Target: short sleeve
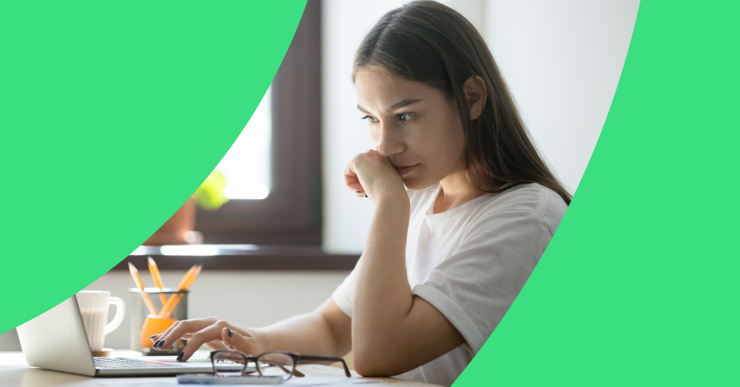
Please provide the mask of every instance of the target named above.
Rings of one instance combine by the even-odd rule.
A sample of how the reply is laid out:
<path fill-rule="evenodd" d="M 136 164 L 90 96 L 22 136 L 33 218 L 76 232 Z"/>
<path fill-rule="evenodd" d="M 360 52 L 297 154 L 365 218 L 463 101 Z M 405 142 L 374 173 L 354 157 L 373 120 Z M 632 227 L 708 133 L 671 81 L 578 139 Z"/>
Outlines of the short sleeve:
<path fill-rule="evenodd" d="M 445 316 L 458 330 L 475 353 L 480 349 L 508 310 L 531 274 L 553 235 L 547 223 L 534 212 L 522 211 L 501 212 L 493 211 L 472 223 L 456 248 L 447 259 L 434 268 L 425 282 L 414 287 L 413 293 L 429 302 Z"/>
<path fill-rule="evenodd" d="M 339 286 L 334 291 L 332 294 L 332 298 L 337 305 L 348 317 L 352 318 L 352 313 L 360 265 L 360 261 L 358 261 L 355 267 Z"/>

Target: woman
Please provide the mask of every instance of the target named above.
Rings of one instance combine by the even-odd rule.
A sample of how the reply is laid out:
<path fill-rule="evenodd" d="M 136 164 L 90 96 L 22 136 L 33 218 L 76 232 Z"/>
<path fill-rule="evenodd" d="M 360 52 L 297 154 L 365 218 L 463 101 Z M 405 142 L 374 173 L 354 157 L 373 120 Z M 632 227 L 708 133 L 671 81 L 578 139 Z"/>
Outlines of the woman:
<path fill-rule="evenodd" d="M 185 362 L 203 343 L 212 348 L 234 348 L 254 355 L 276 348 L 310 355 L 343 356 L 352 350 L 355 370 L 362 375 L 392 375 L 432 383 L 451 385 L 496 327 L 530 275 L 556 229 L 571 198 L 547 168 L 531 142 L 485 42 L 472 25 L 454 10 L 433 1 L 412 2 L 383 16 L 366 37 L 357 52 L 353 72 L 359 108 L 369 126 L 374 149 L 356 156 L 345 169 L 346 186 L 358 196 L 374 201 L 375 210 L 362 257 L 350 275 L 316 311 L 261 328 L 245 328 L 212 318 L 181 321 L 156 338 L 155 348 L 167 348 L 181 336 L 191 340 L 177 359 Z"/>

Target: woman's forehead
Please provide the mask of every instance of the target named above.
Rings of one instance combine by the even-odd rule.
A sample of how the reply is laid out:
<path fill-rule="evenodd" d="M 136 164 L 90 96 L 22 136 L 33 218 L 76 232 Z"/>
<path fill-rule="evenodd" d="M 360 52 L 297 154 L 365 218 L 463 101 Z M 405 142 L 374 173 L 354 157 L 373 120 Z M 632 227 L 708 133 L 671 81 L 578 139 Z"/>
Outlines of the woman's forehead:
<path fill-rule="evenodd" d="M 440 98 L 441 92 L 423 83 L 404 79 L 384 71 L 363 70 L 358 72 L 355 79 L 358 101 L 358 105 L 366 110 L 371 109 L 393 110 L 401 107 L 411 105 L 410 101 L 417 103 L 421 101 L 432 101 Z"/>

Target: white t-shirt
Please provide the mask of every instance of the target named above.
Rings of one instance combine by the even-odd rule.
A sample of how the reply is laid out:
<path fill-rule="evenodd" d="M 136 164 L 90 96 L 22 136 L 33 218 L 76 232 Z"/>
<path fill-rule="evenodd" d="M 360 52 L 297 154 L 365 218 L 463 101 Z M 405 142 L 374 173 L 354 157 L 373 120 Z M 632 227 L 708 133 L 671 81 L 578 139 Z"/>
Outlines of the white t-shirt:
<path fill-rule="evenodd" d="M 441 186 L 437 184 L 427 189 L 418 191 L 408 190 L 411 211 L 406 250 L 406 264 L 409 283 L 414 295 L 421 297 L 438 309 L 456 328 L 465 339 L 465 343 L 434 360 L 399 376 L 406 379 L 450 386 L 481 348 L 500 321 L 524 285 L 547 246 L 567 208 L 561 197 L 553 191 L 538 184 L 519 185 L 500 193 L 486 194 L 445 212 L 435 214 L 432 207 Z M 333 293 L 333 300 L 344 313 L 351 318 L 360 264 L 359 263 Z"/>

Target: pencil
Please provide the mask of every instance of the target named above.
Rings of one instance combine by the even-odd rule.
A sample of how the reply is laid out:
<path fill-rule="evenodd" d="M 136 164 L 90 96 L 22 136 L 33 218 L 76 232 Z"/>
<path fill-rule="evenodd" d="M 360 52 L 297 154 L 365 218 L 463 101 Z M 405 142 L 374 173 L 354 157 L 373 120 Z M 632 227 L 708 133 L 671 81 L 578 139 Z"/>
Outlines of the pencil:
<path fill-rule="evenodd" d="M 177 286 L 177 291 L 182 292 L 188 289 L 198 275 L 202 266 L 198 265 L 195 265 L 188 270 L 188 271 Z M 173 294 L 167 302 L 162 308 L 159 312 L 158 318 L 167 318 L 175 309 L 182 296 L 181 292 L 176 294 Z"/>
<path fill-rule="evenodd" d="M 191 277 L 187 283 L 184 286 L 182 290 L 183 291 L 187 290 L 192 284 L 195 280 L 201 271 L 202 269 L 202 265 L 198 265 L 194 271 L 191 275 Z"/>
<path fill-rule="evenodd" d="M 196 265 L 191 268 L 178 286 L 178 292 L 183 292 L 187 290 L 192 284 L 195 280 L 202 269 L 202 265 Z M 170 297 L 168 301 L 159 313 L 158 317 L 163 318 L 167 318 L 174 310 L 178 304 L 182 297 L 182 293 L 178 293 Z"/>
<path fill-rule="evenodd" d="M 150 257 L 148 257 L 148 264 L 149 270 L 154 280 L 155 284 L 160 290 L 160 291 L 164 288 L 162 278 L 157 266 L 154 260 Z M 167 297 L 162 293 L 159 294 L 163 307 L 167 300 Z"/>
<path fill-rule="evenodd" d="M 197 269 L 198 265 L 195 265 L 190 268 L 181 281 L 177 286 L 177 290 L 180 291 L 184 288 L 185 285 L 188 281 L 193 272 Z"/>
<path fill-rule="evenodd" d="M 132 276 L 136 285 L 142 292 L 142 297 L 148 309 L 151 314 L 156 315 L 157 313 L 155 308 L 150 299 L 148 294 L 144 293 L 144 286 L 139 276 L 138 271 L 133 264 L 129 261 L 129 269 Z"/>

